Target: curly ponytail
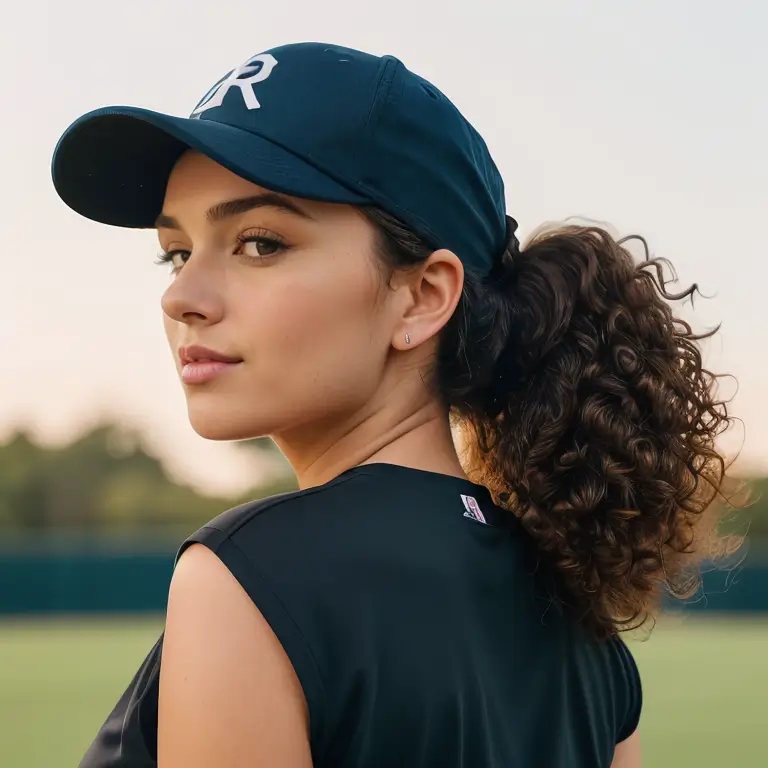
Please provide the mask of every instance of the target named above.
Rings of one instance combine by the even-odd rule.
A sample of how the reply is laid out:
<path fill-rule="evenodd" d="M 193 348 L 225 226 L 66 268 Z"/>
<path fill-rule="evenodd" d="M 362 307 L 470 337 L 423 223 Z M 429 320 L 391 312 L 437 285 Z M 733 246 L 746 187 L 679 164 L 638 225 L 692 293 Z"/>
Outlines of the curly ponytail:
<path fill-rule="evenodd" d="M 565 226 L 542 230 L 520 251 L 512 241 L 500 269 L 484 280 L 467 274 L 462 301 L 440 340 L 435 376 L 438 390 L 451 409 L 463 436 L 465 469 L 472 480 L 489 487 L 496 500 L 519 518 L 555 578 L 555 600 L 601 639 L 641 625 L 657 611 L 664 590 L 679 598 L 692 595 L 701 584 L 696 564 L 732 552 L 740 542 L 720 535 L 720 521 L 726 509 L 726 463 L 715 442 L 732 420 L 716 391 L 717 377 L 703 367 L 698 342 L 714 333 L 695 335 L 689 324 L 673 315 L 670 303 L 694 295 L 696 286 L 676 295 L 666 291 L 663 260 L 647 258 L 638 265 L 624 244 L 599 227 Z M 375 209 L 364 210 L 379 232 L 382 258 L 393 269 L 420 262 L 433 250 L 387 214 Z"/>

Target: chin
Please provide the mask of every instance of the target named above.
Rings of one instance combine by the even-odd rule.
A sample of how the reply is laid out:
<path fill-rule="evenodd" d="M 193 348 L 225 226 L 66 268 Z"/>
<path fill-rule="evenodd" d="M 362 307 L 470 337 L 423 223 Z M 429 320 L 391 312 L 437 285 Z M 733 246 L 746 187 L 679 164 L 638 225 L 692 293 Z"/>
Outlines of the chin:
<path fill-rule="evenodd" d="M 188 415 L 190 423 L 195 432 L 205 439 L 215 441 L 238 441 L 261 437 L 268 433 L 268 425 L 259 423 L 258 419 L 248 418 L 242 410 L 234 412 L 228 409 L 224 411 L 213 408 L 190 407 L 188 409 Z"/>

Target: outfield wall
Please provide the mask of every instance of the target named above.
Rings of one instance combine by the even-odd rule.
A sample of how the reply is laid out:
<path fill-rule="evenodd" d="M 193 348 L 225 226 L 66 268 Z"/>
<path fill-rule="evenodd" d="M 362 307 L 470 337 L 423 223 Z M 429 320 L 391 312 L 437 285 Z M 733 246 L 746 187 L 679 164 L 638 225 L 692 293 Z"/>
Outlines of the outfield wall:
<path fill-rule="evenodd" d="M 52 613 L 155 612 L 164 610 L 176 549 L 175 541 L 115 539 L 93 537 L 56 539 L 26 539 L 23 543 L 3 540 L 0 550 L 0 614 L 10 615 Z M 750 552 L 739 567 L 728 571 L 710 571 L 704 575 L 704 594 L 684 604 L 687 611 L 768 613 L 768 554 Z"/>

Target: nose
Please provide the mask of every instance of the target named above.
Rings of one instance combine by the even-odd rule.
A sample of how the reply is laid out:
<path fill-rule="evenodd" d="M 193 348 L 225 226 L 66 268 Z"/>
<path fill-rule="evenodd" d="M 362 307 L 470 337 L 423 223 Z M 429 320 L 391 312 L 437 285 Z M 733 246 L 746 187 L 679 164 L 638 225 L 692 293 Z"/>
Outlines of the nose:
<path fill-rule="evenodd" d="M 220 322 L 224 314 L 224 298 L 212 270 L 196 266 L 191 259 L 181 270 L 161 298 L 161 306 L 164 314 L 174 321 L 190 325 L 212 325 Z"/>

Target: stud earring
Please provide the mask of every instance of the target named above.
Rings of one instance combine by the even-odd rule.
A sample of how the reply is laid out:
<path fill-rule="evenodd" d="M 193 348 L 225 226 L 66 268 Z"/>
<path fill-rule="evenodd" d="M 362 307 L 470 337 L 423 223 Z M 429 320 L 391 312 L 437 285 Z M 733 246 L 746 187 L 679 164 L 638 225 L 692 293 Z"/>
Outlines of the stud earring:
<path fill-rule="evenodd" d="M 405 335 L 405 340 L 406 344 L 410 344 L 411 343 L 411 339 L 409 334 L 407 332 Z"/>

